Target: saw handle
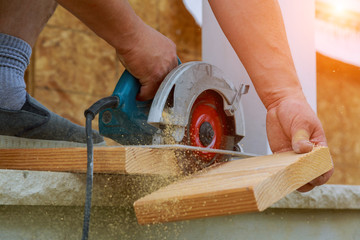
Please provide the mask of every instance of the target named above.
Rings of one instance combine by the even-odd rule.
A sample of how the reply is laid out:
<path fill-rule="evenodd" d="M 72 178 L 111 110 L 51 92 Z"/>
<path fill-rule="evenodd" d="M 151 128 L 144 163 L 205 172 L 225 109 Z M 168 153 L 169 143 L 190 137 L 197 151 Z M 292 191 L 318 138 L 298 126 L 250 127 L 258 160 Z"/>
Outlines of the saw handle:
<path fill-rule="evenodd" d="M 141 86 L 139 81 L 127 70 L 125 70 L 121 76 L 116 86 L 112 95 L 115 96 L 119 97 L 119 103 L 118 108 L 126 102 L 128 102 L 128 104 L 131 104 L 131 101 L 135 103 L 136 97 L 138 93 Z"/>
<path fill-rule="evenodd" d="M 118 96 L 120 100 L 120 102 L 119 106 L 121 106 L 124 102 L 125 101 L 133 101 L 135 104 L 136 98 L 136 97 L 140 89 L 141 85 L 138 79 L 133 76 L 128 70 L 125 70 L 121 76 L 114 90 L 113 95 L 114 96 Z M 177 57 L 178 61 L 178 65 L 182 64 L 179 58 L 180 57 Z"/>
<path fill-rule="evenodd" d="M 152 100 L 146 101 L 137 101 L 136 98 L 141 86 L 140 82 L 126 69 L 121 76 L 113 92 L 112 96 L 119 99 L 119 103 L 116 107 L 105 109 L 99 113 L 99 130 L 101 135 L 108 137 L 122 144 L 128 145 L 151 144 L 153 135 L 158 129 L 147 123 L 149 112 L 152 104 Z M 178 63 L 181 64 L 181 63 L 178 57 Z"/>

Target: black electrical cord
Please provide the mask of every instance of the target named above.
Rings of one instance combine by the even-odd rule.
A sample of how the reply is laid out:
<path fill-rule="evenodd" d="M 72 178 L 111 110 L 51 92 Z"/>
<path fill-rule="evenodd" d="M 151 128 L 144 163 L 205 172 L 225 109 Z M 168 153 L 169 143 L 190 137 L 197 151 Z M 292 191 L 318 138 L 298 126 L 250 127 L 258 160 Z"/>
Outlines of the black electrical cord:
<path fill-rule="evenodd" d="M 85 204 L 84 215 L 82 240 L 86 240 L 88 239 L 90 219 L 91 205 L 92 194 L 93 180 L 93 150 L 92 127 L 92 121 L 99 112 L 107 108 L 116 108 L 119 104 L 119 98 L 115 96 L 111 96 L 99 100 L 90 107 L 84 113 L 86 120 L 86 127 L 87 149 L 87 165 L 86 188 Z"/>
<path fill-rule="evenodd" d="M 88 239 L 89 227 L 90 222 L 91 200 L 92 196 L 93 174 L 93 147 L 92 132 L 92 128 L 91 126 L 93 118 L 91 114 L 87 114 L 86 117 L 86 127 L 87 149 L 87 165 L 86 186 L 86 192 L 85 203 L 84 216 L 83 227 L 82 240 L 84 240 Z"/>

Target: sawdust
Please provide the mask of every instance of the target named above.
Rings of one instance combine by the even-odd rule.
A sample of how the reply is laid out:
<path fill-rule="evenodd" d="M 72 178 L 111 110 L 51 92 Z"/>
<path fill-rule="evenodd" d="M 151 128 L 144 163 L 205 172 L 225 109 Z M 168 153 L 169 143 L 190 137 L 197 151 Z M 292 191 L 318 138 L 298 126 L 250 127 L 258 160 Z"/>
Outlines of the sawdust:
<path fill-rule="evenodd" d="M 169 184 L 178 179 L 174 177 L 167 177 L 155 175 L 128 175 L 120 179 L 115 185 L 119 184 L 118 189 L 114 189 L 110 192 L 114 194 L 113 198 L 121 198 L 124 203 L 119 203 L 121 204 L 107 209 L 111 211 L 104 211 L 103 221 L 107 223 L 102 227 L 108 229 L 110 235 L 111 232 L 111 239 L 134 239 L 178 239 L 183 229 L 183 223 L 181 222 L 175 224 L 171 224 L 171 228 L 166 224 L 144 225 L 146 226 L 140 225 L 137 222 L 132 204 L 136 200 Z M 106 221 L 106 218 L 113 220 L 114 216 L 118 216 L 117 222 Z M 91 214 L 100 214 L 101 210 L 96 210 L 96 206 Z M 107 181 L 115 181 L 110 174 Z M 111 184 L 104 186 L 104 187 L 109 188 Z M 167 210 L 171 212 L 171 207 Z M 100 229 L 100 226 L 95 227 Z"/>
<path fill-rule="evenodd" d="M 143 227 L 144 231 L 144 235 L 147 236 L 143 239 L 156 240 L 171 240 L 184 239 L 184 237 L 181 237 L 181 233 L 182 233 L 186 223 L 182 222 L 177 222 L 179 223 L 163 224 L 147 225 Z"/>
<path fill-rule="evenodd" d="M 161 239 L 168 239 L 173 240 L 180 239 L 181 233 L 183 232 L 184 226 L 188 223 L 184 222 L 176 222 L 174 223 L 164 223 L 148 224 L 140 228 L 145 232 L 146 239 L 152 239 L 156 240 Z M 176 209 L 179 205 L 179 199 L 171 199 L 167 204 L 159 205 L 155 205 L 158 211 L 164 215 L 176 214 Z M 160 180 L 156 179 L 151 185 L 152 190 L 159 188 L 159 186 L 163 187 L 173 182 L 175 179 L 164 179 Z"/>
<path fill-rule="evenodd" d="M 125 190 L 121 194 L 125 202 L 133 203 L 138 199 L 172 183 L 181 178 L 187 177 L 186 173 L 190 173 L 194 172 L 190 166 L 189 160 L 193 159 L 192 155 L 193 151 L 178 150 L 173 151 L 165 151 L 157 157 L 159 162 L 165 165 L 168 159 L 174 159 L 174 153 L 181 169 L 181 173 L 178 177 L 170 176 L 132 175 L 127 177 L 125 181 L 121 184 L 126 184 Z M 134 215 L 133 208 L 127 208 L 126 213 L 121 215 L 125 218 L 121 220 L 140 231 L 135 231 L 128 228 L 123 229 L 118 232 L 122 239 L 138 239 L 140 234 L 142 239 L 179 239 L 184 228 L 184 226 L 189 223 L 184 221 L 168 224 L 164 224 L 160 223 L 142 226 L 137 223 Z M 172 125 L 174 115 L 169 112 L 164 111 L 162 116 L 168 124 L 164 125 L 161 132 L 162 144 L 166 144 L 170 145 L 179 144 L 175 139 L 174 135 L 176 134 L 177 126 Z M 170 200 L 167 204 L 160 205 L 156 205 L 159 212 L 166 213 L 165 215 L 169 216 L 177 214 L 179 208 L 181 208 L 179 199 L 175 198 Z M 107 226 L 112 230 L 116 231 L 115 227 L 111 225 Z"/>
<path fill-rule="evenodd" d="M 162 129 L 163 144 L 167 144 L 171 145 L 179 143 L 175 140 L 174 135 L 176 130 L 176 126 L 172 123 L 176 122 L 176 118 L 175 120 L 174 117 L 173 110 L 170 108 L 166 108 L 162 113 L 162 117 L 164 124 L 163 128 Z"/>
<path fill-rule="evenodd" d="M 181 140 L 182 141 L 177 141 L 175 136 L 179 133 L 179 126 L 173 125 L 181 120 L 175 118 L 176 115 L 173 113 L 171 108 L 168 108 L 163 111 L 162 116 L 165 124 L 162 129 L 162 134 L 163 144 L 173 145 L 178 144 L 188 145 L 188 142 L 186 128 Z M 174 150 L 175 155 L 177 160 L 177 165 L 179 166 L 180 170 L 183 175 L 187 175 L 196 172 L 201 168 L 196 163 L 196 159 L 198 159 L 196 152 L 188 150 L 184 151 L 185 150 Z"/>

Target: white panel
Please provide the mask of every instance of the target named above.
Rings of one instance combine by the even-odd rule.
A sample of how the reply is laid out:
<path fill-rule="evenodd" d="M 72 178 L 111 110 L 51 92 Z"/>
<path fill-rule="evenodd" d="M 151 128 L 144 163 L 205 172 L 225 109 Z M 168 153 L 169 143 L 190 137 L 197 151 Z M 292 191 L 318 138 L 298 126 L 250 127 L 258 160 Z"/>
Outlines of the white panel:
<path fill-rule="evenodd" d="M 203 0 L 203 19 L 202 36 L 203 60 L 217 66 L 237 85 L 241 83 L 245 83 L 250 85 L 250 92 L 242 98 L 245 118 L 246 134 L 245 138 L 242 143 L 245 152 L 250 152 L 260 154 L 267 154 L 271 153 L 268 146 L 265 123 L 266 117 L 266 110 L 256 93 L 254 88 L 246 71 L 222 31 L 215 18 L 207 1 Z M 316 70 L 314 38 L 314 22 L 315 6 L 313 0 L 280 0 L 280 5 L 283 13 L 290 46 L 299 78 L 304 90 L 305 94 L 313 109 L 316 110 Z"/>
<path fill-rule="evenodd" d="M 188 11 L 190 12 L 199 26 L 203 25 L 202 24 L 202 0 L 183 0 L 183 2 Z"/>

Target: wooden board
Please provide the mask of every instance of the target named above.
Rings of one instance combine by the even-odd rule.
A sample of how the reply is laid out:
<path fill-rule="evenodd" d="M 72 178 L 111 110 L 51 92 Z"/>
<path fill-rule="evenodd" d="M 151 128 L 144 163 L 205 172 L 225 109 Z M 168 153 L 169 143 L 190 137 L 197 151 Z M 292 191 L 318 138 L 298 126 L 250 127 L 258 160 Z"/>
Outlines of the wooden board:
<path fill-rule="evenodd" d="M 169 149 L 153 149 L 149 148 L 126 146 L 128 147 L 94 147 L 94 173 L 117 173 L 140 174 L 146 174 L 175 175 L 179 175 L 179 170 L 174 152 Z M 87 160 L 86 148 L 44 148 L 40 149 L 0 149 L 0 169 L 51 171 L 72 172 L 78 172 L 82 173 L 86 172 Z"/>
<path fill-rule="evenodd" d="M 258 211 L 262 211 L 280 199 L 316 177 L 324 173 L 332 168 L 332 162 L 328 148 L 315 148 L 311 153 L 305 154 L 297 154 L 290 152 L 272 155 L 244 159 L 227 162 L 206 169 L 187 178 L 171 184 L 152 193 L 138 200 L 134 204 L 135 210 L 138 221 L 141 224 L 182 220 L 247 212 Z"/>

